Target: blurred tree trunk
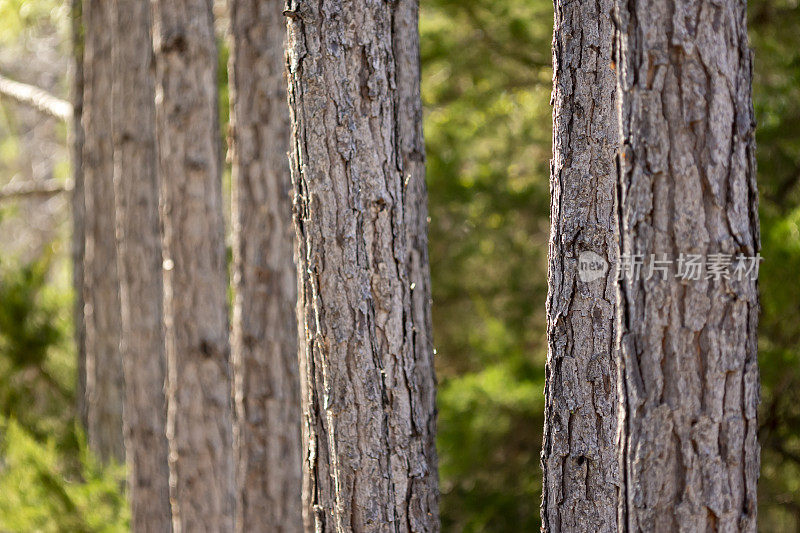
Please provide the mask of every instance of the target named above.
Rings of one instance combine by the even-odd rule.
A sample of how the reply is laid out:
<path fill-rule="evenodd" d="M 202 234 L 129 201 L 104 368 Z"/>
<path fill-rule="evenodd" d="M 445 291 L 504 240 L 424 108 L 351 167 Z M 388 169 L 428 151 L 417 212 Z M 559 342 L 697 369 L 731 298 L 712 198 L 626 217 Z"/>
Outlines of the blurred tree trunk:
<path fill-rule="evenodd" d="M 300 405 L 297 352 L 297 323 L 290 310 L 296 306 L 296 273 L 292 259 L 293 237 L 289 191 L 290 179 L 287 153 L 289 146 L 289 115 L 286 98 L 284 41 L 286 37 L 283 0 L 230 0 L 231 30 L 230 83 L 232 110 L 234 276 L 235 291 L 232 346 L 236 416 L 235 429 L 235 447 L 237 478 L 237 530 L 245 532 L 298 532 L 302 530 L 301 506 Z"/>
<path fill-rule="evenodd" d="M 571 2 L 556 0 L 554 37 L 553 156 L 551 171 L 551 231 L 549 253 L 549 291 L 547 303 L 548 347 L 544 441 L 542 456 L 543 479 L 542 520 L 545 531 L 616 532 L 617 491 L 619 480 L 616 439 L 617 372 L 615 342 L 616 276 L 611 267 L 594 279 L 579 277 L 579 265 L 596 255 L 600 262 L 616 264 L 615 158 L 617 147 L 617 113 L 615 102 L 616 75 L 612 67 L 613 1 Z"/>
<path fill-rule="evenodd" d="M 300 366 L 304 424 L 303 517 L 308 531 L 438 531 L 437 459 L 435 449 L 435 386 L 430 318 L 430 290 L 427 248 L 427 215 L 419 76 L 417 1 L 367 3 L 324 0 L 317 3 L 290 1 L 286 6 L 289 19 L 289 96 L 292 115 L 292 171 L 299 280 Z"/>
<path fill-rule="evenodd" d="M 115 231 L 115 215 L 113 181 L 113 148 L 111 132 L 112 104 L 111 94 L 112 76 L 112 35 L 109 29 L 112 23 L 110 3 L 100 0 L 87 0 L 84 5 L 85 44 L 84 69 L 85 78 L 83 120 L 85 139 L 83 158 L 85 186 L 85 226 L 86 236 L 84 285 L 86 332 L 86 402 L 88 439 L 90 448 L 104 460 L 124 461 L 122 418 L 123 404 L 123 379 L 120 346 L 121 325 Z"/>
<path fill-rule="evenodd" d="M 745 1 L 700 2 L 647 0 L 617 3 L 618 22 L 617 44 L 621 114 L 620 195 L 619 219 L 621 253 L 634 260 L 634 255 L 687 259 L 691 253 L 705 259 L 706 267 L 698 279 L 670 276 L 626 276 L 620 285 L 621 371 L 621 454 L 625 491 L 620 503 L 620 527 L 630 531 L 756 531 L 756 486 L 759 470 L 756 413 L 759 397 L 756 339 L 758 304 L 756 281 L 735 273 L 737 265 L 754 266 L 738 256 L 754 257 L 759 248 L 753 112 L 751 98 L 752 66 L 746 27 Z M 715 276 L 709 265 L 723 263 L 733 260 L 731 277 Z"/>
<path fill-rule="evenodd" d="M 82 0 L 71 0 L 71 27 L 73 58 L 72 104 L 73 108 L 70 139 L 73 181 L 71 200 L 72 227 L 71 244 L 74 303 L 73 314 L 75 343 L 77 358 L 77 384 L 76 391 L 78 418 L 85 431 L 88 427 L 86 404 L 86 333 L 84 315 L 84 266 L 85 244 L 85 193 L 83 169 L 84 132 L 82 123 L 84 80 L 84 33 L 82 11 Z"/>
<path fill-rule="evenodd" d="M 114 171 L 122 327 L 121 347 L 126 390 L 124 415 L 129 494 L 132 508 L 132 531 L 165 532 L 171 530 L 171 512 L 169 502 L 169 477 L 166 423 L 165 375 L 166 369 L 162 306 L 163 298 L 162 263 L 155 130 L 154 74 L 152 70 L 152 39 L 149 0 L 113 0 L 113 27 L 108 29 L 114 36 L 113 59 L 113 117 Z"/>
<path fill-rule="evenodd" d="M 164 232 L 165 306 L 168 373 L 168 430 L 174 530 L 188 532 L 203 531 L 224 532 L 233 531 L 234 505 L 234 473 L 232 449 L 232 409 L 228 330 L 227 273 L 221 186 L 220 138 L 218 129 L 217 56 L 211 2 L 207 0 L 157 0 L 154 5 L 154 27 L 157 82 L 157 135 L 164 200 Z"/>

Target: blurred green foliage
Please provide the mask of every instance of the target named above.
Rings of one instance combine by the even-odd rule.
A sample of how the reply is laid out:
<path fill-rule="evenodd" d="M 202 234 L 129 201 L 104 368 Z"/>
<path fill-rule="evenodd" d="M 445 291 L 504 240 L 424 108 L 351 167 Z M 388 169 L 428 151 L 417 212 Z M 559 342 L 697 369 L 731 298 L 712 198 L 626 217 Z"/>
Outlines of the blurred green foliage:
<path fill-rule="evenodd" d="M 12 46 L 24 41 L 24 37 L 36 27 L 42 24 L 49 24 L 61 27 L 65 32 L 69 24 L 68 13 L 68 3 L 60 0 L 0 0 L 0 46 Z"/>
<path fill-rule="evenodd" d="M 549 201 L 548 169 L 551 148 L 550 57 L 552 2 L 545 0 L 421 0 L 421 50 L 431 225 L 430 238 L 439 393 L 439 449 L 444 531 L 493 532 L 537 531 L 539 527 L 540 468 L 545 355 L 544 312 Z M 127 528 L 128 512 L 122 499 L 120 466 L 101 467 L 90 455 L 74 422 L 74 352 L 71 346 L 65 245 L 53 245 L 38 262 L 0 265 L 0 531 L 115 531 Z M 764 264 L 761 273 L 762 313 L 759 344 L 762 373 L 760 527 L 764 531 L 800 531 L 800 189 L 800 12 L 796 0 L 750 0 L 751 39 L 755 54 L 755 97 Z M 0 46 L 24 40 L 27 28 L 42 23 L 67 29 L 66 11 L 58 0 L 0 0 Z M 13 116 L 4 109 L 0 159 L 14 159 L 22 141 L 13 134 Z M 226 46 L 221 43 L 219 84 L 223 126 L 227 121 Z"/>
<path fill-rule="evenodd" d="M 0 531 L 17 532 L 99 532 L 126 531 L 128 522 L 128 511 L 123 491 L 124 469 L 118 465 L 102 466 L 91 455 L 74 417 L 75 356 L 71 345 L 69 311 L 71 304 L 66 284 L 53 278 L 52 271 L 66 269 L 66 264 L 52 265 L 52 252 L 30 265 L 0 264 Z"/>
<path fill-rule="evenodd" d="M 122 467 L 102 467 L 91 455 L 85 442 L 79 441 L 76 456 L 79 461 L 69 473 L 64 465 L 65 452 L 52 436 L 43 441 L 37 439 L 12 419 L 1 421 L 0 432 L 4 437 L 2 446 L 3 466 L 0 480 L 0 529 L 11 532 L 115 532 L 128 530 L 128 509 L 121 488 Z"/>
<path fill-rule="evenodd" d="M 444 531 L 536 531 L 539 527 L 538 511 L 540 494 L 539 450 L 542 439 L 545 343 L 544 310 L 549 204 L 550 113 L 550 46 L 552 27 L 552 3 L 542 0 L 423 0 L 420 21 L 427 166 L 430 201 L 430 252 L 433 283 L 434 329 L 439 385 L 439 449 Z"/>
<path fill-rule="evenodd" d="M 757 147 L 761 201 L 762 254 L 765 258 L 760 271 L 761 305 L 759 351 L 762 376 L 762 403 L 760 413 L 760 440 L 762 444 L 762 470 L 759 488 L 760 531 L 800 531 L 800 11 L 797 0 L 750 0 L 750 18 L 751 44 L 755 52 L 754 100 L 758 124 Z"/>

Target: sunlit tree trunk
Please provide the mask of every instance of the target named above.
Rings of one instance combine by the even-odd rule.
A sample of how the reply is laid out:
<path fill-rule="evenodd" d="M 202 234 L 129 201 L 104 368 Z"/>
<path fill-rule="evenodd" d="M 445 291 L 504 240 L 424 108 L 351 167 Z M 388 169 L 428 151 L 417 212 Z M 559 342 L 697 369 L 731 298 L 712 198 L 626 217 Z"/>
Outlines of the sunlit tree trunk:
<path fill-rule="evenodd" d="M 613 0 L 594 2 L 555 1 L 553 121 L 553 158 L 551 166 L 551 230 L 549 252 L 549 291 L 547 303 L 548 347 L 544 441 L 542 455 L 543 479 L 542 521 L 545 531 L 616 532 L 617 491 L 619 479 L 616 440 L 616 417 L 617 377 L 615 343 L 616 276 L 610 265 L 616 263 L 615 160 L 618 131 L 615 98 L 616 76 L 612 66 Z M 591 259 L 607 268 L 588 271 Z"/>
<path fill-rule="evenodd" d="M 109 30 L 112 23 L 110 3 L 100 0 L 87 0 L 84 4 L 85 41 L 84 72 L 85 78 L 83 120 L 85 139 L 83 158 L 85 186 L 85 304 L 86 338 L 85 385 L 88 441 L 91 449 L 104 460 L 124 461 L 124 452 L 122 422 L 123 400 L 123 379 L 120 346 L 121 325 L 115 231 L 115 215 L 113 181 L 113 149 L 111 133 L 112 105 L 111 95 L 112 73 L 112 34 Z"/>
<path fill-rule="evenodd" d="M 756 531 L 756 486 L 759 470 L 756 412 L 759 398 L 756 338 L 758 303 L 756 282 L 736 268 L 758 252 L 759 238 L 754 147 L 754 118 L 751 99 L 752 66 L 746 27 L 746 2 L 735 0 L 712 2 L 643 0 L 617 3 L 618 21 L 617 41 L 621 130 L 619 222 L 621 253 L 635 261 L 638 254 L 649 261 L 651 254 L 677 262 L 669 276 L 626 276 L 620 285 L 621 383 L 621 453 L 625 492 L 620 504 L 620 527 L 628 531 Z M 700 278 L 681 276 L 680 254 L 701 256 L 706 265 Z M 732 259 L 731 276 L 715 276 L 709 265 L 722 264 Z"/>
<path fill-rule="evenodd" d="M 126 391 L 124 418 L 129 494 L 132 510 L 132 530 L 138 532 L 168 532 L 171 528 L 166 420 L 165 376 L 166 370 L 162 305 L 163 296 L 162 265 L 155 131 L 154 73 L 152 69 L 150 5 L 149 0 L 113 0 L 113 26 L 109 29 L 114 35 L 113 62 L 113 104 L 114 180 L 116 205 L 122 332 L 121 348 Z"/>
<path fill-rule="evenodd" d="M 292 114 L 292 171 L 299 280 L 300 365 L 304 428 L 304 519 L 308 531 L 438 531 L 437 459 L 435 449 L 435 387 L 430 319 L 430 294 L 427 247 L 427 219 L 419 77 L 417 1 L 363 3 L 338 0 L 316 2 L 288 1 L 289 33 L 289 97 Z"/>
<path fill-rule="evenodd" d="M 237 481 L 237 530 L 243 532 L 298 532 L 302 530 L 301 508 L 300 405 L 297 353 L 297 323 L 291 310 L 296 307 L 296 271 L 292 260 L 294 231 L 291 226 L 290 181 L 287 152 L 289 147 L 289 113 L 286 102 L 285 59 L 284 48 L 286 25 L 283 0 L 230 0 L 231 27 L 230 90 L 232 105 L 234 305 L 232 350 L 235 390 L 235 446 Z"/>
<path fill-rule="evenodd" d="M 220 143 L 218 126 L 217 57 L 211 2 L 206 0 L 156 0 L 154 7 L 154 33 L 157 81 L 157 133 L 159 157 L 159 174 L 163 183 L 165 307 L 168 371 L 168 429 L 174 530 L 188 533 L 197 531 L 224 532 L 233 530 L 234 504 L 231 387 L 229 356 L 226 258 L 222 209 Z"/>

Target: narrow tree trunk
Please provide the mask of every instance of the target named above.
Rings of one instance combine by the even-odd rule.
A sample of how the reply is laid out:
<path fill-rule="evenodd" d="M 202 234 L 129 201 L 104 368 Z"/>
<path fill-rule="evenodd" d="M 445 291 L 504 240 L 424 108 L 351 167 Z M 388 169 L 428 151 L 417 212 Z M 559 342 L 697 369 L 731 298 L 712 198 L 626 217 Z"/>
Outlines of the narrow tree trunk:
<path fill-rule="evenodd" d="M 287 152 L 289 147 L 289 115 L 286 98 L 284 41 L 286 37 L 283 0 L 230 0 L 231 27 L 230 86 L 232 105 L 234 284 L 235 292 L 232 345 L 236 417 L 235 428 L 235 446 L 237 481 L 237 530 L 244 532 L 298 532 L 302 530 L 301 506 L 300 403 L 297 352 L 297 322 L 290 310 L 296 306 L 296 271 L 292 260 L 293 232 L 291 225 L 290 180 Z"/>
<path fill-rule="evenodd" d="M 110 29 L 112 21 L 110 3 L 100 0 L 86 0 L 85 5 L 85 76 L 83 121 L 85 136 L 83 161 L 85 182 L 86 234 L 85 254 L 86 386 L 86 403 L 89 447 L 104 460 L 124 461 L 124 452 L 122 422 L 123 400 L 123 385 L 122 362 L 119 348 L 121 331 L 121 325 L 115 232 L 115 216 L 113 182 L 113 149 L 111 133 L 112 103 L 111 95 L 112 73 L 111 68 L 112 38 Z"/>
<path fill-rule="evenodd" d="M 617 77 L 612 69 L 613 1 L 571 2 L 556 0 L 553 48 L 554 64 L 553 121 L 553 159 L 551 169 L 551 230 L 549 254 L 549 293 L 547 303 L 548 343 L 545 424 L 542 457 L 543 479 L 542 520 L 545 531 L 615 532 L 619 470 L 617 466 L 616 425 L 617 376 L 615 342 L 616 277 L 613 269 L 584 270 L 591 260 L 607 265 L 616 263 L 615 158 L 617 146 L 617 114 L 614 97 Z"/>
<path fill-rule="evenodd" d="M 85 244 L 85 193 L 83 167 L 84 134 L 82 122 L 84 91 L 84 34 L 82 10 L 82 0 L 71 0 L 71 27 L 73 58 L 72 103 L 73 107 L 70 141 L 73 182 L 71 198 L 72 231 L 71 240 L 71 250 L 73 270 L 72 279 L 74 296 L 73 313 L 73 327 L 77 360 L 77 378 L 76 383 L 77 417 L 85 431 L 88 427 L 86 404 L 86 332 L 84 316 L 84 266 Z"/>
<path fill-rule="evenodd" d="M 756 531 L 756 484 L 759 471 L 756 413 L 759 396 L 756 342 L 758 304 L 756 281 L 736 273 L 737 256 L 753 257 L 759 250 L 751 79 L 752 67 L 746 29 L 746 2 L 740 1 L 701 2 L 644 0 L 617 3 L 619 21 L 617 39 L 621 112 L 620 197 L 619 219 L 621 253 L 635 261 L 635 253 L 649 262 L 651 253 L 677 262 L 693 253 L 705 259 L 706 267 L 699 279 L 677 277 L 674 269 L 668 277 L 627 275 L 620 284 L 621 384 L 621 454 L 626 490 L 620 504 L 620 527 L 630 531 Z M 729 278 L 714 275 L 711 265 L 725 262 L 725 255 L 734 262 Z"/>
<path fill-rule="evenodd" d="M 164 198 L 165 306 L 168 372 L 168 430 L 174 530 L 189 532 L 201 531 L 224 532 L 233 530 L 234 504 L 234 477 L 232 447 L 231 383 L 229 357 L 226 258 L 222 210 L 220 145 L 217 100 L 217 53 L 210 0 L 156 0 L 154 26 L 157 81 L 157 133 Z"/>
<path fill-rule="evenodd" d="M 430 296 L 427 251 L 424 163 L 419 86 L 417 2 L 413 0 L 368 3 L 337 0 L 314 2 L 289 1 L 289 96 L 292 113 L 292 171 L 299 280 L 300 365 L 304 423 L 304 519 L 308 531 L 438 531 L 437 460 L 435 450 L 435 388 L 430 321 Z"/>
<path fill-rule="evenodd" d="M 171 512 L 169 502 L 169 476 L 166 425 L 165 375 L 166 369 L 162 305 L 163 298 L 162 265 L 155 131 L 154 75 L 152 69 L 150 5 L 149 0 L 113 0 L 113 27 L 108 29 L 114 34 L 113 73 L 113 104 L 114 178 L 116 206 L 122 328 L 121 348 L 126 391 L 124 415 L 129 494 L 132 510 L 132 530 L 139 532 L 168 532 L 171 528 Z"/>

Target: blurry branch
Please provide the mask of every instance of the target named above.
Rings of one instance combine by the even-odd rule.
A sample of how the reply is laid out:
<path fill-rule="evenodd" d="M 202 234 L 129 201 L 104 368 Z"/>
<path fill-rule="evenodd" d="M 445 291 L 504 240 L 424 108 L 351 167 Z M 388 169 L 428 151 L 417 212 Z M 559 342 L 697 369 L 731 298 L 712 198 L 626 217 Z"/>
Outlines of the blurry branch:
<path fill-rule="evenodd" d="M 54 96 L 42 89 L 34 86 L 14 81 L 0 75 L 0 96 L 4 96 L 12 99 L 20 103 L 28 105 L 48 115 L 61 120 L 69 120 L 72 116 L 72 107 L 70 103 Z"/>
<path fill-rule="evenodd" d="M 5 199 L 25 197 L 45 197 L 71 191 L 73 187 L 73 183 L 70 179 L 66 182 L 54 179 L 50 179 L 45 181 L 34 182 L 12 183 L 0 188 L 0 201 Z"/>

